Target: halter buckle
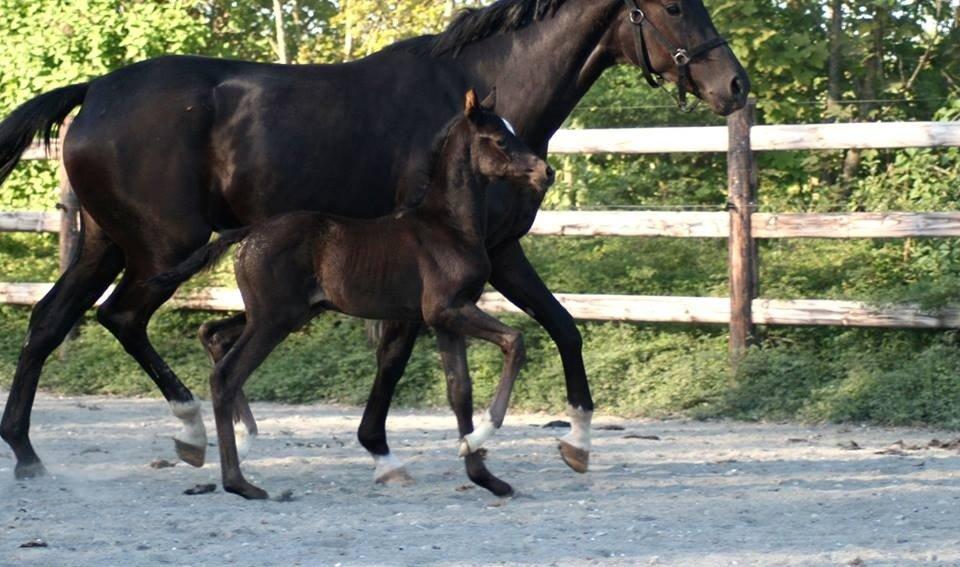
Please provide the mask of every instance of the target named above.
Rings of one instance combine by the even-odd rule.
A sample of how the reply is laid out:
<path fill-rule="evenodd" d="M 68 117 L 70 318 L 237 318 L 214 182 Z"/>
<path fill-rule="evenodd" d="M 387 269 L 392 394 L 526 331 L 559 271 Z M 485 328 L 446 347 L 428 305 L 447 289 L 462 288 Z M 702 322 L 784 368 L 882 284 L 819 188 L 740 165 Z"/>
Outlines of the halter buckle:
<path fill-rule="evenodd" d="M 691 59 L 687 50 L 683 49 L 677 49 L 673 55 L 673 59 L 676 64 L 681 67 L 688 65 L 690 63 Z"/>
<path fill-rule="evenodd" d="M 630 22 L 635 25 L 642 25 L 646 19 L 646 15 L 640 8 L 631 9 L 629 16 Z"/>

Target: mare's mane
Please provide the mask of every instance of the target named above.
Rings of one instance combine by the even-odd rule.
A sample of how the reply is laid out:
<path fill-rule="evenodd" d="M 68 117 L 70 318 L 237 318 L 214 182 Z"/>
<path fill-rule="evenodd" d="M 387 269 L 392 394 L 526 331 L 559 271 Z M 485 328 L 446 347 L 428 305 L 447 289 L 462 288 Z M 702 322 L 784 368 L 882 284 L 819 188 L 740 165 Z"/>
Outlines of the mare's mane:
<path fill-rule="evenodd" d="M 445 30 L 435 35 L 426 35 L 398 42 L 388 49 L 404 49 L 420 54 L 436 57 L 446 55 L 456 56 L 466 45 L 494 36 L 526 28 L 535 22 L 543 20 L 553 15 L 566 0 L 499 0 L 491 5 L 483 8 L 471 8 L 462 10 Z"/>

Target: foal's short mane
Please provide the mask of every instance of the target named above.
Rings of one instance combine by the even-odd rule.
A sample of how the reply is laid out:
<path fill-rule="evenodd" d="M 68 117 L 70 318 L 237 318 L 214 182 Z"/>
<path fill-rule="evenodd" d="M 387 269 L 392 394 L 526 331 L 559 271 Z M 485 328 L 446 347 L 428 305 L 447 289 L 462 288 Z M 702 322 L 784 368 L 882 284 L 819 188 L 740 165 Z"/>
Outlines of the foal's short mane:
<path fill-rule="evenodd" d="M 419 54 L 430 55 L 434 57 L 451 54 L 455 56 L 467 45 L 495 35 L 506 33 L 525 28 L 534 23 L 553 15 L 566 0 L 498 0 L 491 5 L 483 8 L 471 8 L 462 10 L 445 30 L 436 35 L 423 36 L 394 44 L 398 48 L 407 49 Z"/>
<path fill-rule="evenodd" d="M 417 185 L 417 189 L 406 194 L 397 194 L 397 200 L 398 206 L 396 210 L 401 211 L 412 209 L 421 204 L 432 184 L 435 167 L 440 159 L 444 146 L 454 127 L 464 117 L 460 112 L 444 125 L 434 137 L 430 146 L 429 156 L 424 170 L 419 168 L 417 174 L 423 177 L 423 182 Z"/>

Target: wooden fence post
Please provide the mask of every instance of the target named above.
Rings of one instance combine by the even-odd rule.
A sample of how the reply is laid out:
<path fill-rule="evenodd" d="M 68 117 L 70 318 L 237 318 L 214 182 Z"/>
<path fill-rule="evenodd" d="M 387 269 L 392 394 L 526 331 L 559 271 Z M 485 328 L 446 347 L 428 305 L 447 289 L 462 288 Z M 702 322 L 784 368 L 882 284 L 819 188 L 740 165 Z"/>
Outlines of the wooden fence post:
<path fill-rule="evenodd" d="M 731 308 L 729 342 L 731 362 L 735 368 L 748 346 L 753 343 L 755 336 L 752 313 L 752 300 L 758 297 L 759 285 L 757 245 L 752 236 L 751 218 L 756 204 L 757 171 L 750 139 L 750 130 L 754 123 L 756 104 L 755 99 L 750 99 L 745 107 L 728 118 L 729 142 L 728 159 L 729 209 L 730 213 L 729 266 Z"/>
<path fill-rule="evenodd" d="M 64 140 L 69 126 L 73 118 L 69 116 L 60 129 L 57 149 L 60 156 L 58 169 L 60 190 L 58 207 L 61 213 L 59 235 L 59 261 L 61 274 L 67 269 L 75 254 L 80 238 L 80 203 L 72 188 L 64 167 L 62 157 L 62 150 L 64 146 Z M 72 340 L 75 336 L 75 329 L 71 329 L 65 340 Z M 64 352 L 62 348 L 60 352 L 62 358 Z"/>

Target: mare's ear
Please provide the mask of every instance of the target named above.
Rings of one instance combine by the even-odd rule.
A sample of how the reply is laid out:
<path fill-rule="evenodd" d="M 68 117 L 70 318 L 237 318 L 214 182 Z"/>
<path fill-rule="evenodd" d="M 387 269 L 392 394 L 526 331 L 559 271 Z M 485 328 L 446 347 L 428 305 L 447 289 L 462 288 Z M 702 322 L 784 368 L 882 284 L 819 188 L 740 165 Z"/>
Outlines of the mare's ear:
<path fill-rule="evenodd" d="M 479 112 L 479 108 L 478 98 L 475 89 L 471 89 L 466 92 L 465 99 L 464 114 L 468 119 L 475 119 Z"/>
<path fill-rule="evenodd" d="M 486 98 L 480 103 L 481 108 L 486 111 L 493 112 L 496 106 L 497 98 L 497 91 L 495 86 L 490 92 Z"/>

